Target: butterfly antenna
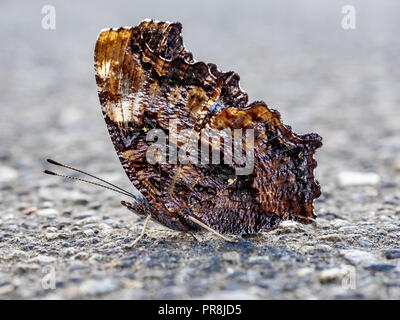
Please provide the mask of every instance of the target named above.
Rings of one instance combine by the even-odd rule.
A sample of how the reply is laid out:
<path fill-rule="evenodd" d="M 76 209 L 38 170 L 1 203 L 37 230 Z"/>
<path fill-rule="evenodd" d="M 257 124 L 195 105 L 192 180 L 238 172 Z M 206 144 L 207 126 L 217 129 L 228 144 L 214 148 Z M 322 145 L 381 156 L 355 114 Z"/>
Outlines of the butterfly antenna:
<path fill-rule="evenodd" d="M 79 169 L 63 164 L 51 159 L 47 159 L 47 163 L 48 162 L 54 165 L 55 165 L 68 169 L 81 173 L 98 180 L 111 186 L 116 189 L 117 189 L 126 194 L 134 198 L 136 198 L 136 196 L 126 190 L 122 189 L 122 188 L 103 179 L 88 173 Z"/>
<path fill-rule="evenodd" d="M 87 180 L 71 176 L 59 174 L 52 171 L 47 170 L 43 170 L 43 173 L 56 176 L 62 177 L 68 179 L 79 181 L 87 183 L 94 185 L 113 191 L 133 198 L 136 199 L 136 197 L 132 194 L 115 189 L 105 185 Z"/>

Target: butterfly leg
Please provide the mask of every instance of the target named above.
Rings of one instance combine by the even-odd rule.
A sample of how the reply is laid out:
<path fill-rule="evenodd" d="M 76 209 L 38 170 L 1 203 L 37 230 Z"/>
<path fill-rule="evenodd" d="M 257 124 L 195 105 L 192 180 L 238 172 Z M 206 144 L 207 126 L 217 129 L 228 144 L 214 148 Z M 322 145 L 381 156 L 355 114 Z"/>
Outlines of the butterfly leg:
<path fill-rule="evenodd" d="M 194 241 L 199 242 L 203 242 L 197 238 L 195 234 L 195 232 L 189 231 L 186 233 L 192 237 Z"/>
<path fill-rule="evenodd" d="M 193 222 L 197 224 L 201 227 L 213 233 L 218 236 L 224 240 L 228 242 L 237 242 L 237 240 L 229 237 L 227 237 L 221 234 L 215 230 L 211 228 L 199 220 L 193 217 L 188 215 L 187 218 L 191 220 Z"/>
<path fill-rule="evenodd" d="M 145 204 L 141 202 L 133 203 L 128 203 L 122 200 L 121 204 L 126 207 L 131 211 L 142 216 L 146 216 L 146 217 L 141 234 L 130 244 L 124 247 L 128 249 L 133 247 L 144 235 L 147 224 L 151 217 L 151 212 Z M 218 232 L 192 216 L 188 215 L 184 215 L 184 217 L 190 220 L 194 223 L 206 230 L 213 233 L 221 238 L 226 241 L 231 242 L 237 242 L 237 240 L 223 235 Z"/>
<path fill-rule="evenodd" d="M 148 223 L 151 217 L 151 213 L 147 206 L 146 206 L 144 202 L 139 201 L 134 203 L 124 202 L 126 201 L 121 201 L 121 204 L 127 208 L 131 211 L 141 216 L 145 216 L 147 218 L 145 218 L 141 233 L 132 243 L 125 246 L 125 249 L 129 249 L 136 245 L 136 244 L 139 240 L 143 238 Z"/>
<path fill-rule="evenodd" d="M 150 213 L 145 219 L 144 222 L 141 233 L 140 234 L 131 244 L 125 246 L 125 249 L 129 249 L 135 246 L 138 241 L 143 238 L 148 223 L 151 217 Z"/>

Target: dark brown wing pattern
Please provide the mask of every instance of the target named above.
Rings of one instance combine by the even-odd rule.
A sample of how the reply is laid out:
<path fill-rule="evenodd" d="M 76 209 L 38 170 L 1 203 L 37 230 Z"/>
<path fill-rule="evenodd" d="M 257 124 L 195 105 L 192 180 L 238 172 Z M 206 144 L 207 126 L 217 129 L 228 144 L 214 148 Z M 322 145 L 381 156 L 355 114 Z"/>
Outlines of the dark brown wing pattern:
<path fill-rule="evenodd" d="M 322 145 L 321 139 L 317 134 L 295 135 L 289 127 L 283 125 L 278 112 L 270 109 L 264 102 L 255 102 L 249 105 L 247 95 L 239 88 L 239 76 L 233 72 L 220 72 L 215 65 L 195 62 L 191 54 L 184 49 L 180 24 L 145 20 L 138 27 L 103 30 L 100 34 L 95 48 L 95 68 L 98 91 L 103 113 L 111 138 L 124 169 L 132 183 L 143 195 L 149 204 L 153 218 L 164 225 L 177 230 L 199 230 L 198 226 L 186 218 L 191 215 L 220 233 L 244 234 L 274 229 L 283 219 L 293 219 L 307 224 L 315 217 L 313 210 L 313 200 L 320 195 L 319 185 L 314 179 L 314 170 L 316 163 L 313 157 L 316 149 Z M 235 170 L 241 165 L 234 162 L 230 164 L 171 163 L 151 164 L 146 160 L 146 153 L 151 143 L 146 140 L 146 134 L 152 129 L 162 129 L 168 137 L 167 142 L 175 143 L 179 151 L 186 148 L 187 136 L 178 133 L 185 129 L 194 129 L 200 149 L 200 134 L 207 130 L 229 129 L 254 129 L 254 170 L 248 175 L 237 175 Z M 208 149 L 222 153 L 222 145 L 214 144 L 211 139 L 206 144 Z M 171 120 L 176 124 L 177 134 L 168 131 Z"/>

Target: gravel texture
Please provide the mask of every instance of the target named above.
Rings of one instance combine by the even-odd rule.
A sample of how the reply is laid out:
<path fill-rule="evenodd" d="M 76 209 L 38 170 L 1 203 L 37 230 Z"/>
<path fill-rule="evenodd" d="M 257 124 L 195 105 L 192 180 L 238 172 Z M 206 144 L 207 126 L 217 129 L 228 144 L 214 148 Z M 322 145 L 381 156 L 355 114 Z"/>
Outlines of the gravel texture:
<path fill-rule="evenodd" d="M 206 1 L 196 5 L 191 2 L 165 1 L 153 2 L 123 1 L 53 2 L 56 9 L 56 30 L 41 29 L 42 1 L 1 1 L 0 6 L 0 129 L 0 299 L 142 298 L 224 298 L 257 299 L 400 298 L 400 101 L 398 57 L 400 47 L 398 37 L 400 4 L 395 1 L 353 1 L 357 14 L 357 30 L 343 30 L 341 9 L 344 1 L 303 1 L 299 8 L 283 1 L 253 2 Z M 150 222 L 146 237 L 130 250 L 123 248 L 140 233 L 142 221 L 120 205 L 121 195 L 41 174 L 41 170 L 49 167 L 43 160 L 50 157 L 89 171 L 127 188 L 130 184 L 115 154 L 100 112 L 93 71 L 93 49 L 100 28 L 136 25 L 144 17 L 183 22 L 184 42 L 196 59 L 215 63 L 223 70 L 233 69 L 241 75 L 241 87 L 248 92 L 251 100 L 263 100 L 280 111 L 284 122 L 291 125 L 297 133 L 318 132 L 324 139 L 324 145 L 317 153 L 318 166 L 316 172 L 324 194 L 316 201 L 317 223 L 306 226 L 290 222 L 283 224 L 275 231 L 244 238 L 234 245 L 206 233 L 194 236 L 169 230 Z"/>

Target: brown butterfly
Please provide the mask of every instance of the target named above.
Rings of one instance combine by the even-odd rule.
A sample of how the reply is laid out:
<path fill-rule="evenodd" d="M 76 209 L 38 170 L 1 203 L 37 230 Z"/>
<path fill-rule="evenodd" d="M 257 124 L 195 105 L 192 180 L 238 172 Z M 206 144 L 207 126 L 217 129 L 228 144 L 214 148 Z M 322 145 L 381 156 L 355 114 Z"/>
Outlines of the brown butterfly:
<path fill-rule="evenodd" d="M 290 219 L 308 224 L 314 219 L 313 202 L 320 194 L 319 183 L 313 179 L 316 162 L 313 158 L 316 149 L 322 145 L 320 136 L 316 134 L 296 135 L 289 127 L 282 124 L 279 113 L 260 101 L 248 104 L 248 98 L 239 85 L 239 76 L 233 72 L 222 72 L 215 65 L 195 61 L 191 53 L 185 50 L 181 35 L 181 24 L 146 20 L 135 27 L 103 30 L 98 37 L 95 50 L 95 71 L 99 97 L 108 131 L 124 170 L 135 187 L 144 197 L 138 197 L 114 185 L 114 190 L 136 198 L 133 202 L 121 202 L 128 209 L 146 218 L 145 225 L 150 218 L 172 229 L 182 231 L 196 231 L 204 229 L 214 232 L 226 239 L 222 234 L 250 234 L 275 229 L 282 220 Z M 247 139 L 239 137 L 239 151 L 252 151 L 252 170 L 245 174 L 237 174 L 244 164 L 239 161 L 220 161 L 232 158 L 233 151 L 225 152 L 225 148 L 238 130 L 251 130 L 253 137 L 253 145 L 246 149 Z M 167 147 L 157 149 L 154 154 L 158 161 L 149 161 L 149 152 L 155 141 L 149 141 L 149 132 L 165 132 Z M 220 163 L 213 163 L 209 158 L 202 162 L 200 150 L 206 150 L 210 154 L 219 156 Z M 189 154 L 194 154 L 190 161 L 174 161 L 174 151 L 185 160 Z M 225 136 L 214 139 L 210 133 L 225 132 Z M 190 137 L 182 132 L 192 132 Z"/>

